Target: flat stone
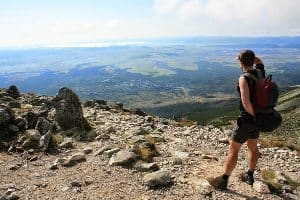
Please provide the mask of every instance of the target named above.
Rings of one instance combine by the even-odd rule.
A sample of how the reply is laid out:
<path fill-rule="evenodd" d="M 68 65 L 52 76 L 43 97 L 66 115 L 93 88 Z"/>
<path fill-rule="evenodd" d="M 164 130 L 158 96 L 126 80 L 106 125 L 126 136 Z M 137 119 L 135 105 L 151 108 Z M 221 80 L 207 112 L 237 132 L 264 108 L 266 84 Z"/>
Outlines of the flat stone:
<path fill-rule="evenodd" d="M 211 185 L 210 184 L 206 179 L 202 178 L 194 177 L 196 178 L 192 178 L 191 181 L 193 185 L 198 192 L 203 195 L 207 195 L 211 194 L 214 190 L 213 186 Z"/>
<path fill-rule="evenodd" d="M 173 185 L 173 180 L 169 171 L 164 170 L 161 170 L 151 173 L 145 175 L 143 179 L 146 185 L 150 188 L 157 188 L 161 187 L 170 186 L 172 183 Z"/>
<path fill-rule="evenodd" d="M 75 180 L 75 181 L 70 182 L 70 185 L 73 187 L 81 187 L 82 185 L 80 182 Z"/>
<path fill-rule="evenodd" d="M 73 166 L 77 163 L 80 162 L 86 161 L 86 158 L 84 153 L 77 153 L 71 156 L 63 163 L 61 164 L 66 167 Z"/>
<path fill-rule="evenodd" d="M 114 148 L 103 152 L 103 154 L 108 155 L 106 156 L 110 157 L 115 153 L 119 152 L 121 149 L 119 148 Z"/>
<path fill-rule="evenodd" d="M 155 163 L 145 163 L 137 162 L 134 166 L 135 169 L 141 172 L 155 171 L 159 170 L 159 166 Z"/>
<path fill-rule="evenodd" d="M 69 149 L 74 148 L 72 141 L 68 140 L 67 141 L 63 141 L 59 146 L 59 147 Z"/>
<path fill-rule="evenodd" d="M 102 153 L 108 150 L 112 149 L 112 147 L 106 146 L 104 147 L 103 147 L 95 152 L 94 155 L 95 156 L 101 155 Z"/>
<path fill-rule="evenodd" d="M 121 150 L 112 156 L 109 161 L 109 165 L 113 166 L 117 165 L 126 166 L 130 165 L 137 159 L 137 155 L 134 153 L 127 150 Z"/>

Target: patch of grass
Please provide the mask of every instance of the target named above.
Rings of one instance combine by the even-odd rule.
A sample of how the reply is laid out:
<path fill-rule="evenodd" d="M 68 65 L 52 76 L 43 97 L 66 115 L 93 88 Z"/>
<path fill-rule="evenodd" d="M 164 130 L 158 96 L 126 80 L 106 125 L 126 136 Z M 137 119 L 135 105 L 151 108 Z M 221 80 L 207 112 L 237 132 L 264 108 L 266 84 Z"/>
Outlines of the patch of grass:
<path fill-rule="evenodd" d="M 158 152 L 155 143 L 155 139 L 150 136 L 151 135 L 146 135 L 146 142 L 140 143 L 135 144 L 134 147 L 134 152 L 138 155 L 140 159 L 147 162 L 151 162 L 154 156 L 158 155 Z"/>
<path fill-rule="evenodd" d="M 57 133 L 55 134 L 54 134 L 50 137 L 49 146 L 52 147 L 58 147 L 60 143 L 62 143 L 64 140 L 64 138 L 61 134 Z"/>
<path fill-rule="evenodd" d="M 282 185 L 275 181 L 276 175 L 274 170 L 263 170 L 261 173 L 262 177 L 266 183 L 269 187 L 270 191 L 277 194 L 281 194 Z"/>
<path fill-rule="evenodd" d="M 190 119 L 186 118 L 181 118 L 176 125 L 180 127 L 184 127 L 189 126 L 197 125 L 197 122 L 194 121 Z"/>
<path fill-rule="evenodd" d="M 295 190 L 296 189 L 300 186 L 300 182 L 295 181 L 288 176 L 289 175 L 284 174 L 284 176 L 288 182 L 291 187 Z"/>
<path fill-rule="evenodd" d="M 259 143 L 264 147 L 268 148 L 273 147 L 277 147 L 288 148 L 292 150 L 295 150 L 300 151 L 300 145 L 299 143 L 295 143 L 281 139 L 278 137 L 263 137 L 263 136 L 259 139 Z"/>

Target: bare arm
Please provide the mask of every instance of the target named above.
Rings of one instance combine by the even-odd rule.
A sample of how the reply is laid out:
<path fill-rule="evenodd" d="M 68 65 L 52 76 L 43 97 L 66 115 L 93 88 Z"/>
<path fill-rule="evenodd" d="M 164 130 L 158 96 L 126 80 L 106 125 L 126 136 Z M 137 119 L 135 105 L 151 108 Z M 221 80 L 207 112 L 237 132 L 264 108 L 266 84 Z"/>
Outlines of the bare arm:
<path fill-rule="evenodd" d="M 246 80 L 245 77 L 241 76 L 239 79 L 239 84 L 241 96 L 241 98 L 243 106 L 248 113 L 253 116 L 255 116 L 255 115 L 252 105 L 250 101 L 250 94 L 248 85 Z"/>

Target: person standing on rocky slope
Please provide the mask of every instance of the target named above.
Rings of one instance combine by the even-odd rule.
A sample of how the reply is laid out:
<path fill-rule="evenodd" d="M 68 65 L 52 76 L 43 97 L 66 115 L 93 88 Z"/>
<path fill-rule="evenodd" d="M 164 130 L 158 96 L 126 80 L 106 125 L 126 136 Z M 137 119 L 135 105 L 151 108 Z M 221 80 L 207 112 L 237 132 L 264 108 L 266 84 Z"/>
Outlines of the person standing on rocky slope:
<path fill-rule="evenodd" d="M 226 190 L 228 184 L 228 180 L 237 163 L 239 150 L 244 143 L 246 143 L 248 148 L 248 171 L 240 175 L 239 179 L 244 182 L 248 183 L 249 185 L 253 185 L 254 181 L 253 174 L 257 164 L 259 156 L 259 152 L 257 144 L 259 135 L 259 132 L 256 127 L 254 121 L 255 116 L 255 112 L 253 107 L 254 99 L 255 85 L 255 81 L 243 75 L 241 75 L 238 81 L 237 88 L 240 97 L 240 101 L 239 106 L 240 114 L 237 120 L 237 124 L 235 128 L 230 135 L 230 142 L 227 159 L 225 165 L 225 173 L 222 175 L 211 180 L 212 185 L 217 189 Z M 256 57 L 254 52 L 250 50 L 244 50 L 237 56 L 237 60 L 243 73 L 250 73 L 258 78 L 260 72 L 263 77 L 265 77 L 265 72 L 263 62 L 257 57 Z M 252 66 L 255 65 L 255 68 Z"/>

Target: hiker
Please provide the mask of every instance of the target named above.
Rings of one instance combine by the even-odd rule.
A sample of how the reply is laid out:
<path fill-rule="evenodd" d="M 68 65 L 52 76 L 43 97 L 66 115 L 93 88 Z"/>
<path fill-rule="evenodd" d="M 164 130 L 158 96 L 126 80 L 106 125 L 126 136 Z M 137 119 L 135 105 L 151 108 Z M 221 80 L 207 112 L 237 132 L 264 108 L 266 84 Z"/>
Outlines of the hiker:
<path fill-rule="evenodd" d="M 237 163 L 239 150 L 244 143 L 246 143 L 248 148 L 248 171 L 243 173 L 239 177 L 241 181 L 248 183 L 249 185 L 253 185 L 254 181 L 253 173 L 256 167 L 259 156 L 259 152 L 257 144 L 259 135 L 259 132 L 256 127 L 254 121 L 255 114 L 253 106 L 254 100 L 255 81 L 248 77 L 241 75 L 238 81 L 237 90 L 240 96 L 240 101 L 239 106 L 240 114 L 237 120 L 237 124 L 235 128 L 230 135 L 230 142 L 227 159 L 225 165 L 225 170 L 224 174 L 220 176 L 215 178 L 213 184 L 217 189 L 226 190 L 227 188 L 228 180 Z M 265 72 L 263 62 L 257 57 L 256 57 L 254 52 L 250 50 L 245 50 L 239 54 L 236 58 L 240 65 L 240 67 L 243 73 L 250 73 L 257 77 L 258 77 L 258 71 L 254 69 L 259 69 L 262 73 L 263 77 L 265 77 Z"/>

